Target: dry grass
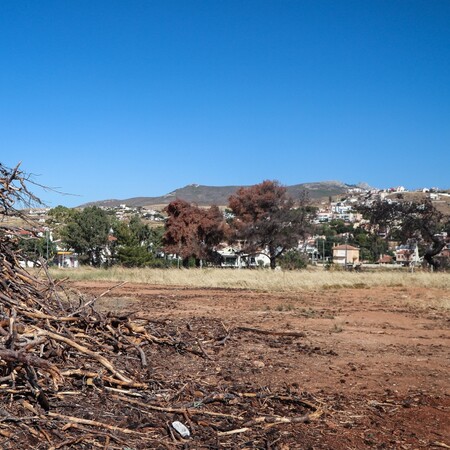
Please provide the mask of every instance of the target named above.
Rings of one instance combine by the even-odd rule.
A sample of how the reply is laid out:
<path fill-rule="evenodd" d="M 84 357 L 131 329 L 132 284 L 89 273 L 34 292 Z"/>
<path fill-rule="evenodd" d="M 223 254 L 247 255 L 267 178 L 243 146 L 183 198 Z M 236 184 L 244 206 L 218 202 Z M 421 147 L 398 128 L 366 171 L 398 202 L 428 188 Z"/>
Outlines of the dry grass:
<path fill-rule="evenodd" d="M 415 272 L 415 273 L 393 271 L 379 272 L 345 272 L 341 271 L 331 272 L 320 269 L 316 270 L 291 271 L 249 270 L 215 269 L 134 269 L 115 268 L 105 269 L 81 268 L 72 270 L 52 268 L 51 273 L 54 278 L 58 279 L 68 277 L 73 280 L 82 280 L 86 281 L 103 280 L 118 282 L 122 281 L 160 285 L 217 288 L 239 288 L 275 292 L 284 292 L 317 289 L 355 288 L 390 287 L 409 287 L 413 286 L 446 289 L 450 289 L 450 277 L 448 273 Z"/>

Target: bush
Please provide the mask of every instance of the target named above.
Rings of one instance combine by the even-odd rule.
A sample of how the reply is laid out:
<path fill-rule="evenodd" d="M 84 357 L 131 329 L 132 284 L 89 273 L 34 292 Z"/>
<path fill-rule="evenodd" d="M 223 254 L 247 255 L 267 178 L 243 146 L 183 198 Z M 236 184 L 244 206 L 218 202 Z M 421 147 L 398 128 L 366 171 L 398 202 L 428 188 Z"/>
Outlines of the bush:
<path fill-rule="evenodd" d="M 125 267 L 144 267 L 165 268 L 171 266 L 171 263 L 164 259 L 160 258 L 155 258 L 153 254 L 149 252 L 145 247 L 135 246 L 124 246 L 119 249 L 118 254 L 118 260 L 119 264 Z"/>
<path fill-rule="evenodd" d="M 298 270 L 303 269 L 307 267 L 308 261 L 307 256 L 295 250 L 291 250 L 286 253 L 280 258 L 279 263 L 282 269 L 289 270 Z"/>

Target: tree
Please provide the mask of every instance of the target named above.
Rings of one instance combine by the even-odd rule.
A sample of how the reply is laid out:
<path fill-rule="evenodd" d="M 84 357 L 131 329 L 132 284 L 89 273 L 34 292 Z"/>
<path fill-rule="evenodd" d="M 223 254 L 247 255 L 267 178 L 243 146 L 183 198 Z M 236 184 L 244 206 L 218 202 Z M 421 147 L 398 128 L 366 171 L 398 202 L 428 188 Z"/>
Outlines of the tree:
<path fill-rule="evenodd" d="M 45 258 L 47 261 L 52 259 L 56 252 L 56 245 L 52 242 L 49 241 L 48 237 L 43 237 L 31 236 L 33 237 L 21 238 L 19 244 L 20 253 L 21 257 L 27 261 L 33 262 L 34 264 L 38 263 L 41 258 Z"/>
<path fill-rule="evenodd" d="M 240 242 L 244 252 L 251 254 L 259 252 L 267 254 L 270 260 L 270 267 L 275 270 L 277 258 L 281 257 L 287 250 L 297 247 L 299 239 L 305 237 L 309 227 L 314 210 L 308 206 L 305 198 L 301 199 L 299 206 L 295 207 L 293 199 L 288 196 L 286 188 L 275 181 L 266 180 L 259 184 L 245 188 L 241 188 L 229 198 L 229 207 L 235 216 L 232 222 L 234 233 L 234 239 Z"/>
<path fill-rule="evenodd" d="M 360 259 L 364 261 L 377 262 L 382 254 L 389 254 L 388 244 L 386 240 L 376 234 L 368 232 L 368 231 L 361 227 L 358 227 L 355 231 L 354 238 L 349 241 L 350 244 L 356 244 L 360 249 Z"/>
<path fill-rule="evenodd" d="M 117 255 L 118 260 L 120 264 L 126 267 L 153 267 L 158 265 L 160 266 L 164 264 L 155 263 L 155 258 L 153 254 L 145 247 L 139 246 L 124 246 L 118 248 Z"/>
<path fill-rule="evenodd" d="M 163 239 L 165 230 L 165 226 L 157 226 L 155 227 L 151 227 L 150 229 L 150 233 L 149 244 L 150 250 L 155 257 L 156 257 L 160 256 L 163 250 Z"/>
<path fill-rule="evenodd" d="M 217 206 L 214 205 L 205 210 L 199 209 L 200 214 L 198 218 L 197 239 L 200 246 L 200 257 L 209 260 L 214 259 L 215 255 L 215 247 L 227 238 L 229 227 L 225 220 L 221 211 Z"/>
<path fill-rule="evenodd" d="M 308 259 L 307 255 L 296 250 L 291 249 L 284 253 L 280 258 L 280 266 L 285 270 L 298 270 L 306 268 L 308 263 Z"/>
<path fill-rule="evenodd" d="M 73 221 L 74 217 L 77 213 L 77 210 L 59 205 L 49 210 L 48 215 L 46 222 L 48 226 L 52 229 L 53 234 L 56 239 L 60 239 L 62 237 L 61 232 L 64 227 L 70 222 Z"/>
<path fill-rule="evenodd" d="M 424 245 L 423 259 L 435 270 L 439 270 L 439 261 L 434 257 L 442 251 L 446 244 L 445 233 L 450 233 L 450 216 L 447 216 L 437 210 L 429 199 L 421 201 L 400 201 L 394 202 L 378 201 L 369 206 L 360 206 L 358 209 L 368 221 L 368 225 L 371 230 L 379 234 L 382 234 L 389 238 L 398 240 L 404 243 L 410 240 L 415 240 L 418 245 Z"/>
<path fill-rule="evenodd" d="M 161 249 L 161 243 L 163 227 L 152 228 L 147 224 L 145 224 L 139 216 L 135 215 L 128 221 L 123 221 L 115 220 L 112 225 L 113 232 L 116 239 L 111 247 L 113 261 L 116 260 L 121 264 L 127 267 L 160 267 L 165 264 L 161 259 L 157 260 L 157 255 Z"/>
<path fill-rule="evenodd" d="M 81 260 L 86 262 L 91 265 L 96 266 L 101 265 L 109 243 L 108 238 L 111 226 L 111 220 L 107 213 L 98 207 L 94 206 L 85 208 L 81 211 L 76 211 L 71 219 L 61 231 L 63 239 L 68 248 L 73 248 L 79 255 Z"/>
<path fill-rule="evenodd" d="M 183 200 L 177 199 L 169 204 L 164 210 L 169 215 L 165 225 L 165 231 L 163 239 L 165 252 L 178 255 L 182 258 L 184 267 L 188 267 L 190 257 L 195 258 L 197 267 L 202 259 L 211 260 L 214 253 L 214 247 L 220 243 L 225 237 L 227 233 L 227 225 L 222 214 L 217 206 L 213 206 L 208 209 L 202 209 Z"/>

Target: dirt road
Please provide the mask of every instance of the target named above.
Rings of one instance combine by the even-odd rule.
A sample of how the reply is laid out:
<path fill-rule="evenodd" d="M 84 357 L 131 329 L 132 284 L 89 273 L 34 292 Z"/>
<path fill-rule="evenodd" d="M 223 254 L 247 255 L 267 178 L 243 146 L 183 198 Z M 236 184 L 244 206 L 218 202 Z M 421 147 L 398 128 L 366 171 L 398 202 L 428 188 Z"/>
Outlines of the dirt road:
<path fill-rule="evenodd" d="M 215 447 L 206 438 L 195 440 L 195 431 L 199 424 L 192 424 L 194 441 L 189 448 L 346 449 L 376 448 L 403 449 L 430 448 L 450 448 L 450 310 L 442 306 L 449 303 L 449 291 L 398 287 L 370 289 L 333 289 L 280 294 L 228 289 L 203 289 L 127 284 L 110 292 L 98 300 L 98 307 L 168 325 L 181 336 L 184 329 L 197 335 L 203 358 L 166 353 L 163 359 L 156 353 L 152 365 L 152 376 L 182 380 L 187 389 L 201 389 L 207 385 L 217 392 L 284 392 L 314 406 L 318 414 L 308 423 L 288 423 L 268 425 L 248 441 L 244 430 L 224 439 L 216 438 Z M 111 287 L 111 282 L 76 282 L 71 285 L 82 292 L 98 295 Z M 295 407 L 283 408 L 284 418 L 294 413 Z"/>

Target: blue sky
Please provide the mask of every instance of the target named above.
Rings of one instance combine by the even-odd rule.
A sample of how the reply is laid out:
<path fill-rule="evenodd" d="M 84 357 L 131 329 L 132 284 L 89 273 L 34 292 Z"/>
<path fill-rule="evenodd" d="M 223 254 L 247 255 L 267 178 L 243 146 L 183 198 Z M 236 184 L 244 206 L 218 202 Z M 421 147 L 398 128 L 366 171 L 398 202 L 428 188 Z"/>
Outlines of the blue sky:
<path fill-rule="evenodd" d="M 273 178 L 287 185 L 313 181 L 338 180 L 349 183 L 365 182 L 377 187 L 404 186 L 411 188 L 426 186 L 450 187 L 450 0 L 276 0 L 272 1 L 118 0 L 3 0 L 0 4 L 0 162 L 10 167 L 22 160 L 22 169 L 35 175 L 35 181 L 74 195 L 64 196 L 50 192 L 37 192 L 49 206 L 74 206 L 93 200 L 161 195 L 190 183 L 209 185 L 249 185 Z"/>

